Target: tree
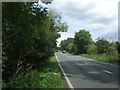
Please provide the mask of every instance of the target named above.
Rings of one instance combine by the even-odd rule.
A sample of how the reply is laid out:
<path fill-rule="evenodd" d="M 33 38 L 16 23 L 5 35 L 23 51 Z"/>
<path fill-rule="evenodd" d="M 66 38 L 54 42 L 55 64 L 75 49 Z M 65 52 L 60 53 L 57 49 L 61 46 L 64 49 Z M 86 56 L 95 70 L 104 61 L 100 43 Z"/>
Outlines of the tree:
<path fill-rule="evenodd" d="M 116 48 L 119 54 L 120 54 L 120 42 L 116 41 Z"/>
<path fill-rule="evenodd" d="M 55 11 L 54 9 L 50 9 L 48 12 L 48 15 L 50 18 L 54 23 L 52 23 L 57 32 L 66 32 L 68 28 L 67 23 L 62 21 L 61 18 L 61 14 L 60 13 Z"/>
<path fill-rule="evenodd" d="M 63 28 L 68 26 L 66 24 L 62 24 L 62 28 L 61 25 L 57 24 L 57 20 L 62 23 L 60 18 L 58 14 L 56 15 L 52 12 L 53 13 L 48 12 L 45 7 L 42 6 L 37 3 L 33 3 L 29 2 L 29 3 L 24 2 L 20 3 L 8 2 L 10 3 L 2 3 L 3 14 L 2 23 L 3 28 L 2 32 L 3 34 L 2 36 L 3 40 L 2 44 L 3 50 L 2 61 L 3 59 L 3 68 L 2 66 L 3 72 L 3 80 L 7 79 L 15 74 L 19 72 L 27 72 L 31 70 L 32 69 L 40 69 L 43 65 L 43 63 L 47 61 L 50 56 L 54 55 L 55 50 L 56 46 L 57 38 L 61 37 L 59 36 L 61 35 L 57 32 L 62 32 L 67 30 L 67 28 Z M 59 31 L 57 27 L 61 27 L 59 29 Z"/>
<path fill-rule="evenodd" d="M 116 41 L 116 46 L 118 54 L 118 60 L 119 58 L 118 63 L 119 65 L 120 63 L 120 42 L 118 41 Z"/>
<path fill-rule="evenodd" d="M 90 35 L 89 31 L 83 30 L 78 31 L 80 32 L 76 32 L 74 38 L 75 36 L 74 41 L 75 45 L 77 46 L 77 50 L 76 54 L 79 54 L 86 53 L 88 46 L 88 45 L 92 43 L 91 33 Z"/>
<path fill-rule="evenodd" d="M 76 45 L 73 43 L 69 43 L 67 47 L 66 47 L 69 53 L 75 54 L 76 50 Z"/>
<path fill-rule="evenodd" d="M 91 44 L 88 46 L 87 53 L 88 54 L 97 54 L 98 52 L 97 48 L 95 44 Z"/>
<path fill-rule="evenodd" d="M 62 51 L 65 50 L 66 50 L 66 46 L 67 46 L 66 40 L 62 40 L 60 44 L 60 46 Z"/>
<path fill-rule="evenodd" d="M 107 53 L 107 51 L 109 47 L 110 46 L 109 41 L 108 41 L 104 39 L 98 39 L 100 40 L 96 41 L 96 44 L 98 51 L 99 54 L 103 53 Z"/>
<path fill-rule="evenodd" d="M 69 50 L 68 46 L 75 41 L 74 40 L 73 38 L 67 38 L 66 40 L 62 40 L 60 44 L 62 50 L 65 50 L 69 52 Z"/>

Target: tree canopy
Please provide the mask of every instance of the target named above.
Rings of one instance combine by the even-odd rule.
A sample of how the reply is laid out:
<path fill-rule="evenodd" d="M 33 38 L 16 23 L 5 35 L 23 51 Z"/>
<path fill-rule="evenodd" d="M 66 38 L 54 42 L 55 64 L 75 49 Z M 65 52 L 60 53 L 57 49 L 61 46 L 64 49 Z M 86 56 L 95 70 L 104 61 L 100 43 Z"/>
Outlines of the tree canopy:
<path fill-rule="evenodd" d="M 74 42 L 77 46 L 77 52 L 78 54 L 82 53 L 86 53 L 88 45 L 92 43 L 92 40 L 90 32 L 85 30 L 81 30 L 78 32 L 76 32 L 74 38 L 75 36 L 74 41 Z"/>
<path fill-rule="evenodd" d="M 71 47 L 72 49 L 71 45 L 74 43 L 74 39 L 72 38 L 67 38 L 66 40 L 62 40 L 60 44 L 62 50 L 68 51 L 69 53 L 70 49 Z"/>
<path fill-rule="evenodd" d="M 55 12 L 46 10 L 46 8 L 42 6 L 37 3 L 33 3 L 29 2 L 30 3 L 24 2 L 20 3 L 14 2 L 5 2 L 3 3 L 2 4 L 2 15 L 3 13 L 2 20 L 3 18 L 2 23 L 3 43 L 2 41 L 3 53 L 2 57 L 3 63 L 3 80 L 6 79 L 8 79 L 9 76 L 12 76 L 17 73 L 23 71 L 27 72 L 28 71 L 32 69 L 40 69 L 40 68 L 43 64 L 50 56 L 54 55 L 55 50 L 56 46 L 56 41 L 60 36 L 61 35 L 57 32 L 62 32 L 67 31 L 68 26 L 67 25 L 66 23 L 61 21 L 61 16 Z"/>
<path fill-rule="evenodd" d="M 98 51 L 98 53 L 107 53 L 107 51 L 109 47 L 110 46 L 109 41 L 108 41 L 104 39 L 101 39 L 97 40 L 96 44 Z"/>

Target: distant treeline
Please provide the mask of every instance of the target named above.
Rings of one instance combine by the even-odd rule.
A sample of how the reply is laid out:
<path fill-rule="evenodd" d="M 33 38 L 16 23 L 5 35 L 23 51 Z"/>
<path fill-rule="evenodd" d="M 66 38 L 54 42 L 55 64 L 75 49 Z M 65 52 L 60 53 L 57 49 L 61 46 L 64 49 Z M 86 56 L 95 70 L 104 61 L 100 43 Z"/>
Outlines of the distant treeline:
<path fill-rule="evenodd" d="M 89 31 L 85 30 L 80 30 L 80 31 L 75 33 L 74 38 L 68 38 L 64 40 L 61 41 L 60 45 L 60 49 L 63 50 L 67 51 L 68 53 L 75 54 L 87 54 L 91 55 L 100 54 L 105 54 L 111 57 L 114 57 L 118 59 L 120 57 L 120 50 L 119 52 L 120 48 L 120 43 L 118 41 L 114 42 L 107 41 L 107 40 L 103 38 L 99 38 L 95 41 L 93 41 L 93 38 L 92 40 L 91 35 Z M 118 63 L 120 63 L 119 60 L 118 61 Z"/>

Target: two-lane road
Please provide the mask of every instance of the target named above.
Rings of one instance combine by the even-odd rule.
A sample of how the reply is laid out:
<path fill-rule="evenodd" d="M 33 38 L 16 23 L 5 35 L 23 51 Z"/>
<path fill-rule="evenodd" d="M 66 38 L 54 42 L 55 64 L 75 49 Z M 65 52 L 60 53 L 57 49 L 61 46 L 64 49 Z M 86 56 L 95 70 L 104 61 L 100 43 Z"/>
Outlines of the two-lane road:
<path fill-rule="evenodd" d="M 67 77 L 71 83 L 74 88 L 118 88 L 118 66 L 102 62 L 90 59 L 85 58 L 78 56 L 67 54 L 60 52 L 56 52 L 56 55 L 61 66 L 63 70 L 67 76 Z"/>

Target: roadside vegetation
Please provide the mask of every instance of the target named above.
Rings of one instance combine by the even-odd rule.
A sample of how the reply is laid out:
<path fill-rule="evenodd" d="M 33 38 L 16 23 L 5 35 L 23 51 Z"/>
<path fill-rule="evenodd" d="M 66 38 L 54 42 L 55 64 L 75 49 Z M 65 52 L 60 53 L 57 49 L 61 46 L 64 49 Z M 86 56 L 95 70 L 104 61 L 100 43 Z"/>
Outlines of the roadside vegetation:
<path fill-rule="evenodd" d="M 2 5 L 2 35 L 2 42 L 2 76 L 3 88 L 63 88 L 60 75 L 60 71 L 58 67 L 58 65 L 54 56 L 57 45 L 57 40 L 60 36 L 59 32 L 66 32 L 68 27 L 66 23 L 66 22 L 61 21 L 61 15 L 57 12 L 54 10 L 49 10 L 45 7 L 44 7 L 37 3 L 29 2 L 3 2 Z"/>
<path fill-rule="evenodd" d="M 47 66 L 40 69 L 42 70 L 36 71 L 38 70 L 32 70 L 26 73 L 21 73 L 14 75 L 11 79 L 10 77 L 10 82 L 6 83 L 3 82 L 3 88 L 63 88 L 63 82 L 61 76 L 61 72 L 56 60 L 55 56 L 53 56 L 48 60 L 50 61 L 45 64 Z"/>
<path fill-rule="evenodd" d="M 61 50 L 64 50 L 71 54 L 74 54 L 89 58 L 102 61 L 116 64 L 120 64 L 120 59 L 119 61 L 120 53 L 120 43 L 118 41 L 114 42 L 111 42 L 103 38 L 98 37 L 96 41 L 93 41 L 92 37 L 91 39 L 91 35 L 89 31 L 85 30 L 80 30 L 80 31 L 75 33 L 74 38 L 67 38 L 66 40 L 62 40 L 60 44 L 61 48 Z"/>
<path fill-rule="evenodd" d="M 80 56 L 92 59 L 101 61 L 108 62 L 116 64 L 118 64 L 118 56 L 111 55 L 103 54 L 95 54 L 97 55 L 93 54 L 94 55 L 86 54 L 80 54 Z"/>

